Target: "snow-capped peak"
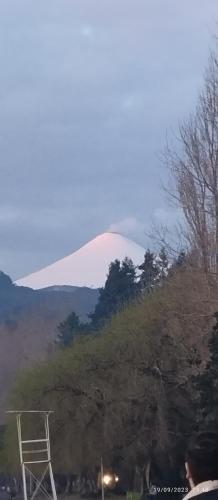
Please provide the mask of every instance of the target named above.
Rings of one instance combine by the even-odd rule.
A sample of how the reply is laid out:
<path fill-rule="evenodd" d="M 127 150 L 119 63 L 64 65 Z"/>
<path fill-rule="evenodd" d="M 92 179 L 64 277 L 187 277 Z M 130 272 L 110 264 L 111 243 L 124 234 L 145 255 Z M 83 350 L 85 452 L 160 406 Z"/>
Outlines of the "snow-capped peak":
<path fill-rule="evenodd" d="M 138 265 L 142 263 L 144 259 L 145 249 L 131 240 L 118 233 L 112 232 L 107 232 L 98 236 L 70 255 L 42 269 L 16 281 L 16 285 L 25 286 L 35 289 L 39 289 L 54 286 L 72 286 L 96 288 L 104 286 L 108 271 L 109 264 L 116 259 L 122 260 L 126 257 L 132 258 L 134 264 Z"/>

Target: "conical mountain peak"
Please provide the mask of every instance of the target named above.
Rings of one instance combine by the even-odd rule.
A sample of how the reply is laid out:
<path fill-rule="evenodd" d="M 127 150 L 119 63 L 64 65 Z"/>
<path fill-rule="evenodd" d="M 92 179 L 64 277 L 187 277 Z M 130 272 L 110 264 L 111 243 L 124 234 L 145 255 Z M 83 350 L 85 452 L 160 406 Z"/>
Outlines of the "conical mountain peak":
<path fill-rule="evenodd" d="M 127 238 L 116 232 L 105 232 L 87 243 L 78 250 L 50 265 L 21 279 L 16 282 L 17 285 L 31 287 L 29 288 L 38 289 L 56 286 L 72 286 L 98 288 L 103 286 L 107 276 L 109 264 L 116 259 L 122 260 L 126 257 L 131 258 L 136 266 L 141 264 L 143 260 L 145 251 L 144 248 Z"/>

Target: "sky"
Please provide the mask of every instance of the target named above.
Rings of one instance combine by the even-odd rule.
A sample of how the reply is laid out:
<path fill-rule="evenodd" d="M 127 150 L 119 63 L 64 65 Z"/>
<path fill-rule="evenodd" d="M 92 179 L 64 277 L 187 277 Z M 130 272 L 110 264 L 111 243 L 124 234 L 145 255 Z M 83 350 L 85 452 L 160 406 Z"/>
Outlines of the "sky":
<path fill-rule="evenodd" d="M 71 253 L 97 235 L 108 230 L 118 231 L 147 247 L 149 229 L 152 222 L 174 224 L 178 214 L 167 202 L 162 186 L 169 175 L 160 157 L 167 137 L 176 131 L 179 121 L 185 119 L 195 108 L 198 94 L 202 87 L 204 69 L 217 32 L 218 6 L 217 0 L 85 0 L 0 0 L 0 153 L 0 268 L 14 279 L 21 277 Z"/>

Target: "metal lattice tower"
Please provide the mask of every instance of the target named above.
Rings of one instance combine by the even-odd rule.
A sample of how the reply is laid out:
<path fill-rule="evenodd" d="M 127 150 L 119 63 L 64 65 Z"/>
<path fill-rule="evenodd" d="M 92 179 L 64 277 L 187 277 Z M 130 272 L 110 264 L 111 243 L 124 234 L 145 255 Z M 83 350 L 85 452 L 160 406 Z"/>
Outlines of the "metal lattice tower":
<path fill-rule="evenodd" d="M 39 492 L 51 500 L 57 500 L 57 496 L 51 462 L 50 438 L 49 429 L 49 415 L 54 412 L 48 411 L 41 411 L 34 410 L 30 411 L 8 411 L 7 414 L 14 414 L 16 418 L 20 461 L 22 473 L 23 489 L 24 500 L 28 500 L 27 487 L 27 478 L 29 474 L 30 481 L 35 483 L 35 488 L 30 496 L 30 500 L 33 500 Z M 41 416 L 43 420 L 45 436 L 41 439 L 33 439 L 23 440 L 22 433 L 22 416 L 25 414 L 35 414 L 36 417 Z M 42 471 L 38 479 L 31 469 L 36 464 L 42 465 Z M 51 495 L 46 489 L 43 482 L 47 474 L 49 475 L 51 487 Z"/>

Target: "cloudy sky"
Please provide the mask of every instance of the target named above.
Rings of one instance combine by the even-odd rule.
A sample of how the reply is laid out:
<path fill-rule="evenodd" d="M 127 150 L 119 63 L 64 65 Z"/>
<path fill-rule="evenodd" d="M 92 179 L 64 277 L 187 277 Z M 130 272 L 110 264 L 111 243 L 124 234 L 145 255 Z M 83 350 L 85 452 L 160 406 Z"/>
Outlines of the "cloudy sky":
<path fill-rule="evenodd" d="M 217 32 L 218 8 L 217 0 L 94 0 L 0 0 L 0 60 L 1 64 L 0 93 L 0 268 L 16 279 L 72 252 L 93 237 L 109 228 L 118 230 L 145 245 L 150 223 L 152 219 L 174 221 L 175 213 L 167 204 L 161 189 L 161 181 L 167 176 L 159 157 L 167 136 L 195 106 L 213 36 Z"/>

